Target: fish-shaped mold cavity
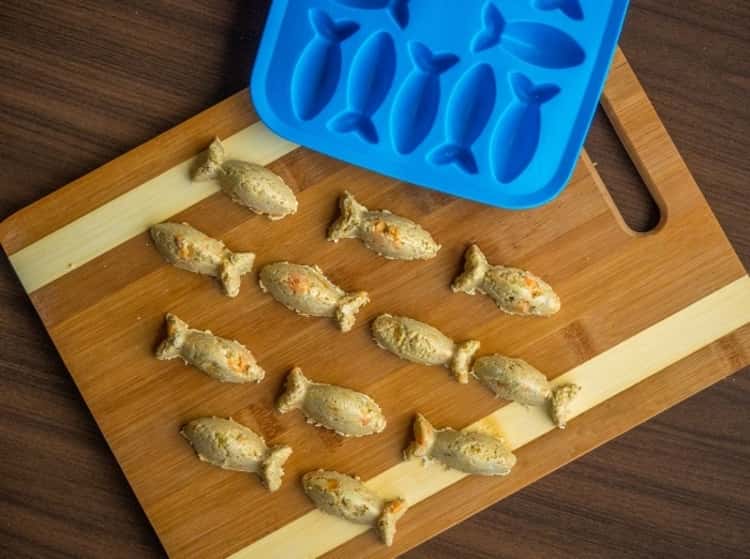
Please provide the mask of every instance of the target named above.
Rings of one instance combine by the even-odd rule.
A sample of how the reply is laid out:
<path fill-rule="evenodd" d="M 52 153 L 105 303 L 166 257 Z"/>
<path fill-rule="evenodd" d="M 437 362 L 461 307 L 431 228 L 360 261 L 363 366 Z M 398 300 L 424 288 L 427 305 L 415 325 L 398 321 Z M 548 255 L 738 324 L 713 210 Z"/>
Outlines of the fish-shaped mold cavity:
<path fill-rule="evenodd" d="M 367 39 L 359 49 L 353 59 L 348 79 L 347 93 L 348 109 L 333 118 L 328 124 L 331 129 L 340 133 L 357 132 L 361 138 L 372 144 L 379 143 L 379 136 L 372 119 L 373 114 L 380 108 L 392 87 L 396 66 L 396 54 L 394 42 L 387 32 L 378 32 Z"/>
<path fill-rule="evenodd" d="M 316 117 L 328 104 L 334 95 L 340 79 L 342 60 L 341 44 L 359 30 L 360 25 L 352 21 L 335 21 L 321 9 L 313 8 L 308 11 L 309 21 L 314 33 L 313 37 L 304 49 L 294 69 L 291 86 L 292 106 L 295 114 L 300 120 L 307 121 Z"/>
<path fill-rule="evenodd" d="M 386 9 L 392 18 L 402 29 L 408 26 L 410 18 L 410 14 L 409 5 L 412 0 L 334 0 L 339 4 L 350 7 L 361 9 Z"/>
<path fill-rule="evenodd" d="M 360 437 L 380 433 L 386 428 L 386 419 L 379 405 L 368 395 L 340 386 L 314 382 L 306 378 L 299 366 L 294 368 L 287 377 L 284 390 L 276 402 L 276 410 L 283 414 L 299 408 L 311 424 L 331 430 L 344 437 Z"/>
<path fill-rule="evenodd" d="M 250 252 L 242 253 L 234 253 L 227 248 L 222 241 L 210 237 L 186 223 L 163 223 L 150 227 L 150 234 L 156 248 L 165 260 L 178 268 L 219 279 L 226 294 L 230 297 L 236 297 L 239 293 L 242 276 L 252 271 L 255 254 Z"/>
<path fill-rule="evenodd" d="M 358 478 L 333 471 L 320 470 L 307 472 L 302 479 L 304 492 L 313 502 L 319 510 L 357 524 L 368 525 L 375 529 L 383 542 L 388 546 L 392 545 L 396 530 L 396 523 L 404 515 L 408 508 L 405 500 L 400 498 L 388 499 L 383 498 L 370 489 Z"/>
<path fill-rule="evenodd" d="M 298 202 L 291 188 L 277 175 L 263 166 L 244 161 L 234 160 L 227 160 L 224 146 L 219 138 L 215 138 L 204 155 L 202 160 L 193 172 L 193 181 L 217 180 L 225 194 L 235 202 L 258 214 L 265 215 L 272 220 L 278 220 L 295 213 L 298 207 Z"/>
<path fill-rule="evenodd" d="M 435 165 L 455 164 L 466 173 L 477 174 L 479 170 L 476 159 L 471 149 L 484 130 L 495 106 L 497 90 L 494 72 L 489 65 L 484 63 L 473 66 L 466 72 L 455 86 L 448 102 L 445 120 L 446 143 L 436 148 L 428 154 L 428 160 Z"/>
<path fill-rule="evenodd" d="M 534 0 L 533 4 L 535 8 L 546 11 L 559 10 L 572 20 L 581 21 L 584 19 L 584 13 L 579 0 Z"/>
<path fill-rule="evenodd" d="M 200 460 L 223 469 L 256 474 L 270 491 L 277 491 L 280 487 L 284 473 L 283 466 L 292 453 L 292 449 L 285 445 L 269 447 L 262 437 L 249 428 L 230 419 L 215 417 L 206 417 L 193 420 L 183 426 L 180 433 L 190 444 Z"/>
<path fill-rule="evenodd" d="M 411 318 L 381 314 L 374 320 L 371 327 L 374 339 L 377 345 L 402 359 L 427 366 L 443 366 L 449 369 L 460 383 L 464 384 L 468 383 L 469 369 L 473 356 L 480 347 L 480 343 L 475 340 L 470 340 L 460 343 L 456 343 L 436 328 Z"/>
<path fill-rule="evenodd" d="M 522 21 L 506 21 L 499 9 L 489 0 L 482 9 L 483 27 L 474 37 L 471 44 L 472 52 L 477 53 L 498 46 L 505 51 L 525 62 L 542 68 L 557 69 L 574 67 L 583 63 L 586 57 L 585 52 L 576 40 L 566 33 L 546 24 Z"/>
<path fill-rule="evenodd" d="M 471 431 L 458 431 L 451 428 L 435 429 L 423 415 L 417 414 L 413 427 L 414 440 L 404 452 L 404 460 L 420 458 L 425 462 L 434 460 L 448 467 L 470 474 L 489 476 L 504 476 L 509 474 L 516 463 L 516 457 L 502 439 L 481 432 Z"/>
<path fill-rule="evenodd" d="M 303 316 L 326 318 L 334 318 L 342 332 L 349 332 L 354 325 L 358 311 L 369 302 L 369 295 L 363 291 L 348 293 L 330 281 L 318 267 L 284 262 L 278 262 L 262 267 L 259 276 L 259 284 L 262 290 L 270 294 L 279 302 L 291 310 Z"/>
<path fill-rule="evenodd" d="M 340 214 L 336 221 L 330 226 L 327 237 L 329 241 L 337 242 L 342 239 L 360 239 L 366 247 L 387 259 L 398 260 L 425 260 L 433 258 L 441 248 L 427 231 L 415 222 L 386 210 L 370 210 L 358 202 L 349 192 L 345 192 L 339 200 Z"/>
<path fill-rule="evenodd" d="M 414 67 L 404 81 L 397 94 L 391 110 L 390 121 L 392 140 L 397 151 L 402 154 L 410 154 L 422 143 L 433 127 L 439 110 L 441 94 L 440 76 L 460 61 L 456 55 L 444 53 L 434 54 L 422 43 L 411 41 L 407 47 Z"/>
<path fill-rule="evenodd" d="M 556 313 L 561 309 L 561 300 L 548 283 L 530 272 L 512 267 L 490 265 L 480 248 L 476 245 L 471 245 L 465 255 L 464 271 L 455 279 L 451 287 L 453 292 L 474 295 L 478 293 L 489 296 L 502 311 L 512 315 L 548 317 Z"/>
<path fill-rule="evenodd" d="M 186 323 L 173 314 L 169 313 L 165 316 L 167 337 L 158 347 L 155 356 L 160 360 L 168 360 L 180 358 L 186 363 L 196 368 L 212 378 L 224 383 L 240 383 L 259 382 L 265 377 L 265 372 L 257 363 L 251 351 L 239 342 L 215 336 L 212 332 L 193 329 Z"/>
<path fill-rule="evenodd" d="M 498 120 L 490 143 L 491 157 L 491 168 L 496 179 L 503 184 L 510 183 L 520 176 L 532 161 L 540 143 L 542 121 L 541 114 L 542 106 L 557 96 L 561 89 L 553 84 L 534 85 L 527 77 L 519 73 L 510 73 L 509 80 L 513 95 L 513 99 Z"/>

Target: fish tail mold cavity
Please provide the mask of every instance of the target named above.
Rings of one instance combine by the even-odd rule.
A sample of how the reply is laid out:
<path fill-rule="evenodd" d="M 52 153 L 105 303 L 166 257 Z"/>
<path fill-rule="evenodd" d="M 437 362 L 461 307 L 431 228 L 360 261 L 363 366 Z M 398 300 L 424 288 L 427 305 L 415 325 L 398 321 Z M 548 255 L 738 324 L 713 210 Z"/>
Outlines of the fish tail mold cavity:
<path fill-rule="evenodd" d="M 627 11 L 629 0 L 476 0 L 471 2 L 398 0 L 273 0 L 251 81 L 252 100 L 262 120 L 277 134 L 295 143 L 361 167 L 448 194 L 507 209 L 527 209 L 552 201 L 564 188 L 573 172 L 595 113 Z"/>

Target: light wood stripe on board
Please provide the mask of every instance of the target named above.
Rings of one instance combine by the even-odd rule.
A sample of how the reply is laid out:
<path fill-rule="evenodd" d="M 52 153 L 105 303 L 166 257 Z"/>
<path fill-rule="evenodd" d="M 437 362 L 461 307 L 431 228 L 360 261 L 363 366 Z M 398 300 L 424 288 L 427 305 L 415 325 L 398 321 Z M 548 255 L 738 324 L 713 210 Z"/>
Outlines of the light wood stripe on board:
<path fill-rule="evenodd" d="M 572 406 L 574 416 L 578 416 L 750 322 L 750 277 L 744 276 L 717 291 L 556 378 L 552 384 L 576 383 L 583 388 Z M 284 557 L 288 559 L 313 558 L 325 554 L 369 529 L 317 511 L 311 511 L 232 555 L 229 559 L 238 559 Z M 368 480 L 367 485 L 382 495 L 403 497 L 412 505 L 424 500 L 464 478 L 465 474 L 433 464 L 424 466 L 417 461 L 401 463 Z M 514 403 L 505 406 L 466 428 L 503 436 L 511 448 L 517 449 L 555 429 L 545 410 L 540 408 L 527 408 Z M 576 429 L 575 421 L 568 428 Z M 408 513 L 401 522 L 408 522 Z"/>
<path fill-rule="evenodd" d="M 176 166 L 11 255 L 9 259 L 27 293 L 31 293 L 145 231 L 153 224 L 161 222 L 216 193 L 220 189 L 214 181 L 195 183 L 190 180 L 189 171 L 195 159 L 191 159 Z M 259 121 L 223 141 L 229 154 L 252 154 L 252 158 L 242 157 L 265 166 L 296 149 L 298 146 L 280 138 Z"/>

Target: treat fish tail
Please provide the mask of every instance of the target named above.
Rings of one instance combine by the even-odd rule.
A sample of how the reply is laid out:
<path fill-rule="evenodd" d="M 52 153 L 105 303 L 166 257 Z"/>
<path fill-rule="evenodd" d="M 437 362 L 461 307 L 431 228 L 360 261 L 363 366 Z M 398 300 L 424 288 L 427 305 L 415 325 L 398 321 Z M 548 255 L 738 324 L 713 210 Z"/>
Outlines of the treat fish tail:
<path fill-rule="evenodd" d="M 328 233 L 328 239 L 335 242 L 341 239 L 357 238 L 363 215 L 367 213 L 368 209 L 360 203 L 347 191 L 340 199 L 339 203 L 340 211 L 340 215 L 334 223 L 330 227 Z"/>
<path fill-rule="evenodd" d="M 305 376 L 300 367 L 296 367 L 288 374 L 285 385 L 284 391 L 278 399 L 276 405 L 278 411 L 283 414 L 295 409 L 301 408 L 304 404 L 310 382 Z"/>
<path fill-rule="evenodd" d="M 195 170 L 193 174 L 193 180 L 200 181 L 215 179 L 222 171 L 222 166 L 225 160 L 225 151 L 222 143 L 218 137 L 215 137 L 209 147 L 205 154 L 204 159 Z"/>
<path fill-rule="evenodd" d="M 258 474 L 265 486 L 272 492 L 278 490 L 281 485 L 284 472 L 283 466 L 292 453 L 292 449 L 288 446 L 283 445 L 271 448 L 262 463 Z"/>
<path fill-rule="evenodd" d="M 242 276 L 252 271 L 255 259 L 255 254 L 250 252 L 245 252 L 241 253 L 233 253 L 223 260 L 219 268 L 219 279 L 226 293 L 232 296 L 236 296 L 239 292 Z"/>
<path fill-rule="evenodd" d="M 183 321 L 173 314 L 169 313 L 166 316 L 167 337 L 158 347 L 156 353 L 157 360 L 169 360 L 179 357 L 182 346 L 184 345 L 189 328 L 188 324 Z"/>

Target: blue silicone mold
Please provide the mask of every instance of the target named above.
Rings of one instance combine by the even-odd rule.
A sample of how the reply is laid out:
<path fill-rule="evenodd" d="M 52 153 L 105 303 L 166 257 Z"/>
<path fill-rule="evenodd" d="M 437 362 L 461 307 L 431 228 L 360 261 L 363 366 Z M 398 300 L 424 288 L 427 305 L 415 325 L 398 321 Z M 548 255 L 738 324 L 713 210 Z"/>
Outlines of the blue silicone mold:
<path fill-rule="evenodd" d="M 627 10 L 628 0 L 273 0 L 251 82 L 252 99 L 261 118 L 276 133 L 296 143 L 366 168 L 446 193 L 505 208 L 520 209 L 542 205 L 557 196 L 569 180 L 594 115 Z"/>

